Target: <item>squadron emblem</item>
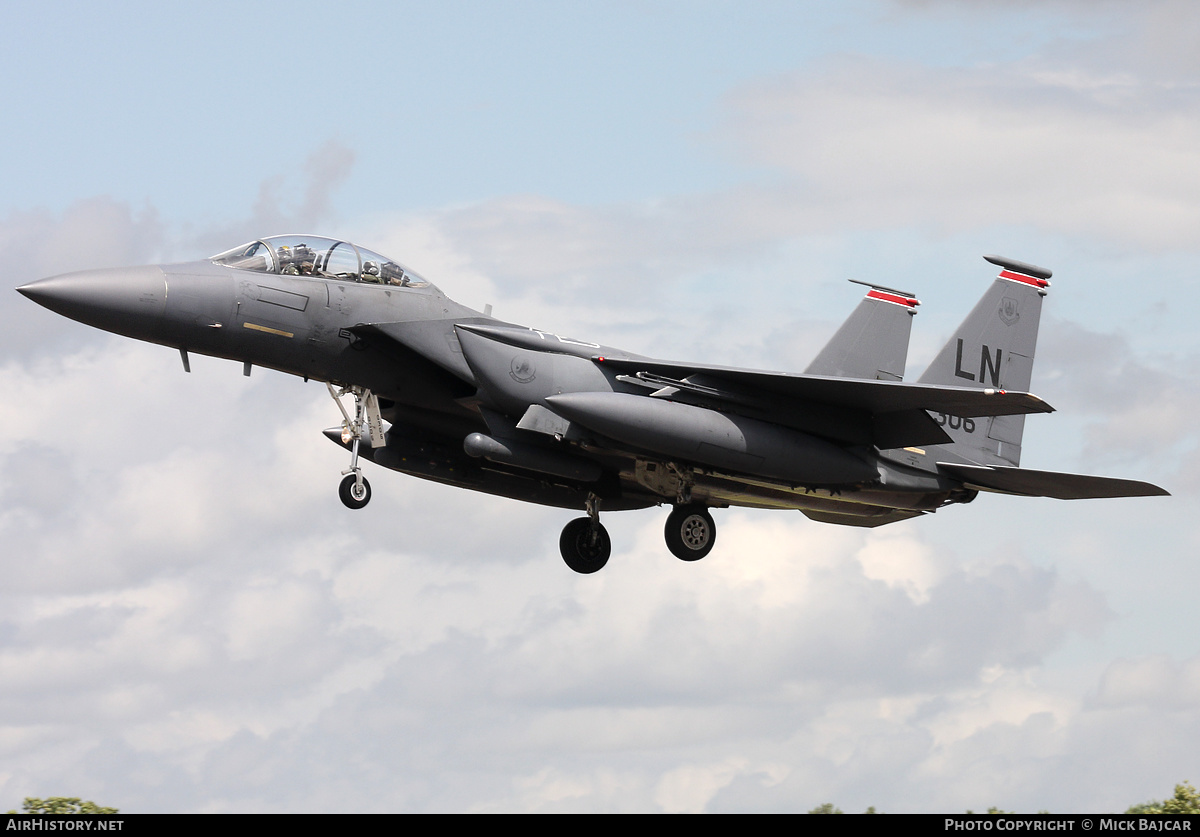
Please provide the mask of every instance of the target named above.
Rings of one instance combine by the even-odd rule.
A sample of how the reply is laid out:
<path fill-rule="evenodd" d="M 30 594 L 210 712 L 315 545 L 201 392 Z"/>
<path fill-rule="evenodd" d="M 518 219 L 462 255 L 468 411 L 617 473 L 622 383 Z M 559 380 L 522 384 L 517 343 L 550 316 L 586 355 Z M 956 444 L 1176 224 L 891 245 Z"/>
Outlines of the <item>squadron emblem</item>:
<path fill-rule="evenodd" d="M 1010 297 L 1004 297 L 1001 302 L 999 310 L 999 318 L 1008 326 L 1012 326 L 1018 321 L 1020 317 L 1017 300 Z"/>
<path fill-rule="evenodd" d="M 510 369 L 510 376 L 516 381 L 520 383 L 530 383 L 536 376 L 536 369 L 534 363 L 529 358 L 521 356 L 515 356 L 511 362 Z"/>

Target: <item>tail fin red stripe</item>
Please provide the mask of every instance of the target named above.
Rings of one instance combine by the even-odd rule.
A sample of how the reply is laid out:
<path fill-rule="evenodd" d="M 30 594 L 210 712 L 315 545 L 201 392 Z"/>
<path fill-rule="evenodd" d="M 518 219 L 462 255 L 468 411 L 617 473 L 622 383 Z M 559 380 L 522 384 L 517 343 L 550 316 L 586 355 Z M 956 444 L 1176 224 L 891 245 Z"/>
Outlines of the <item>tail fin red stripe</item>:
<path fill-rule="evenodd" d="M 914 308 L 921 303 L 915 298 L 902 296 L 881 291 L 877 289 L 872 289 L 867 293 L 867 297 L 889 302 L 911 308 Z"/>
<path fill-rule="evenodd" d="M 1049 281 L 1045 279 L 1028 275 L 1005 269 L 999 273 L 999 278 L 1020 282 L 1040 288 L 1045 288 L 1050 285 Z"/>

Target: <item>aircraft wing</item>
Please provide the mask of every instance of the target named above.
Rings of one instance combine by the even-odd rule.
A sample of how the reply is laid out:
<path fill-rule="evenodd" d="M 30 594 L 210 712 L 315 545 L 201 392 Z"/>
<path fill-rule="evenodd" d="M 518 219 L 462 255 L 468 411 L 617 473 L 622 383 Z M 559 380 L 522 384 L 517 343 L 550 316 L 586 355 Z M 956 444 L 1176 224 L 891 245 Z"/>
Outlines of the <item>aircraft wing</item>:
<path fill-rule="evenodd" d="M 658 360 L 615 352 L 603 347 L 528 329 L 459 323 L 456 327 L 464 355 L 481 386 L 511 398 L 514 406 L 529 395 L 510 373 L 511 353 L 506 346 L 557 356 L 568 355 L 593 365 L 618 382 L 649 390 L 645 397 L 652 399 L 681 400 L 779 424 L 850 445 L 874 445 L 882 449 L 952 442 L 943 427 L 948 417 L 1004 416 L 1053 411 L 1052 407 L 1034 395 L 1023 392 L 805 374 L 780 373 Z M 555 373 L 539 372 L 540 380 L 555 381 L 547 395 L 569 391 L 589 392 L 597 383 L 564 368 Z M 416 334 L 398 332 L 393 323 L 385 326 L 395 338 L 413 344 Z M 429 352 L 437 341 L 427 341 Z"/>
<path fill-rule="evenodd" d="M 938 462 L 939 469 L 956 479 L 961 480 L 967 487 L 985 491 L 1026 496 L 1041 496 L 1067 500 L 1145 496 L 1169 496 L 1169 492 L 1156 485 L 1141 481 L 1057 472 L 1032 470 L 1008 466 L 983 466 Z"/>
<path fill-rule="evenodd" d="M 878 414 L 902 413 L 918 410 L 963 417 L 1018 415 L 1053 412 L 1054 408 L 1032 393 L 999 390 L 782 373 L 654 360 L 599 357 L 595 360 L 602 365 L 670 385 L 688 385 L 688 378 L 701 377 L 712 397 L 720 397 L 723 383 L 727 385 L 729 401 L 743 400 L 746 389 L 791 400 L 812 402 Z"/>

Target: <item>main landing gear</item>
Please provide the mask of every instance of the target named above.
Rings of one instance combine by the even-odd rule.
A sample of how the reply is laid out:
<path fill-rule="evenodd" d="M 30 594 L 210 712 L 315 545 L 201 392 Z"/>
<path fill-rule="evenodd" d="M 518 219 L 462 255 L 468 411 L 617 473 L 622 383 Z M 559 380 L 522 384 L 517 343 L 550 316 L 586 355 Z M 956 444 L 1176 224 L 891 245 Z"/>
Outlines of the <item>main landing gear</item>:
<path fill-rule="evenodd" d="M 599 499 L 590 494 L 587 503 L 588 517 L 578 518 L 567 524 L 560 537 L 560 552 L 569 568 L 583 575 L 593 573 L 605 567 L 611 552 L 611 542 L 608 534 L 599 521 Z M 714 520 L 706 507 L 699 504 L 682 504 L 676 506 L 668 517 L 665 527 L 665 538 L 668 549 L 677 557 L 685 561 L 696 561 L 708 555 L 715 545 L 716 529 Z"/>
<path fill-rule="evenodd" d="M 580 574 L 591 574 L 603 568 L 609 559 L 611 552 L 611 542 L 608 534 L 599 519 L 599 499 L 593 494 L 589 494 L 586 505 L 588 516 L 573 520 L 564 527 L 560 539 L 560 551 L 564 560 L 570 569 Z"/>
<path fill-rule="evenodd" d="M 690 562 L 698 560 L 709 554 L 715 544 L 716 536 L 715 522 L 705 506 L 695 504 L 676 506 L 668 517 L 665 526 L 665 538 L 668 549 L 679 559 Z"/>
<path fill-rule="evenodd" d="M 347 387 L 338 390 L 331 384 L 327 383 L 328 391 L 344 416 L 342 442 L 350 444 L 351 456 L 350 468 L 342 472 L 344 477 L 339 486 L 339 496 L 344 505 L 351 509 L 361 509 L 367 505 L 371 497 L 370 483 L 363 477 L 359 459 L 360 444 L 365 434 L 373 448 L 384 445 L 383 427 L 377 397 L 367 389 L 355 386 Z M 352 419 L 341 400 L 341 396 L 351 393 L 355 402 L 354 415 Z"/>

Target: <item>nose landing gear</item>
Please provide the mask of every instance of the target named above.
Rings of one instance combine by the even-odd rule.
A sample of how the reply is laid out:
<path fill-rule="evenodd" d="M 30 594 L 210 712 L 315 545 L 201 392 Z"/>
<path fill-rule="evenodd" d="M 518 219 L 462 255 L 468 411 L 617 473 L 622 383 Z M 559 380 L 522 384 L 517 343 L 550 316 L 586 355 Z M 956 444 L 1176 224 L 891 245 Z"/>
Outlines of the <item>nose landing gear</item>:
<path fill-rule="evenodd" d="M 361 475 L 361 468 L 356 473 L 344 477 L 339 486 L 339 496 L 344 505 L 351 509 L 359 509 L 365 507 L 371 498 L 371 488 L 368 480 Z"/>
<path fill-rule="evenodd" d="M 360 509 L 366 506 L 371 497 L 370 483 L 363 477 L 359 459 L 360 443 L 365 435 L 374 449 L 385 444 L 383 428 L 377 396 L 365 388 L 354 386 L 337 389 L 327 382 L 327 389 L 344 417 L 342 436 L 342 443 L 350 443 L 351 457 L 350 467 L 342 473 L 344 477 L 339 487 L 339 496 L 344 505 L 351 509 Z M 340 398 L 347 394 L 351 394 L 355 400 L 354 418 L 350 416 Z"/>

